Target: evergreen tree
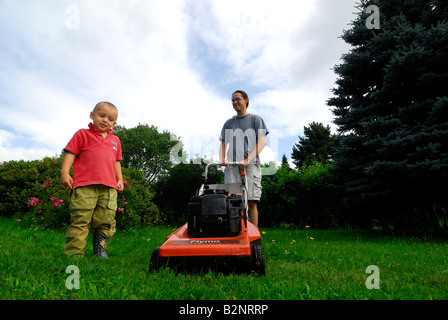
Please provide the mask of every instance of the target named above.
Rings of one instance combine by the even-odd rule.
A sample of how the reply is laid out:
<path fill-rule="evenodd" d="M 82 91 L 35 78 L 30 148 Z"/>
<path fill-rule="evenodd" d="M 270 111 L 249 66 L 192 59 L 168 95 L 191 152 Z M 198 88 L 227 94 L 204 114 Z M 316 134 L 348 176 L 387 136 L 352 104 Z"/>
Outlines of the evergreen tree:
<path fill-rule="evenodd" d="M 304 127 L 304 136 L 299 138 L 299 142 L 293 146 L 292 157 L 294 163 L 298 168 L 304 166 L 309 165 L 315 162 L 327 163 L 333 159 L 333 156 L 338 144 L 338 135 L 331 135 L 331 128 L 327 125 L 326 127 L 321 123 L 312 122 L 308 127 Z"/>
<path fill-rule="evenodd" d="M 347 200 L 352 204 L 358 204 L 359 212 L 366 212 L 369 205 L 375 215 L 370 217 L 397 225 L 407 222 L 435 224 L 441 227 L 447 225 L 445 190 L 443 186 L 448 176 L 448 17 L 448 0 L 383 0 L 371 1 L 361 0 L 359 7 L 360 12 L 349 30 L 344 31 L 342 38 L 353 47 L 342 59 L 342 63 L 334 68 L 338 78 L 336 82 L 337 87 L 333 89 L 334 97 L 328 100 L 328 104 L 332 109 L 339 132 L 342 134 L 336 169 L 345 179 L 345 186 L 348 193 Z M 365 22 L 372 14 L 365 10 L 369 5 L 376 5 L 380 12 L 379 29 L 369 29 Z"/>
<path fill-rule="evenodd" d="M 288 170 L 292 170 L 289 163 L 287 158 L 285 154 L 283 154 L 281 164 L 281 168 L 287 169 Z"/>

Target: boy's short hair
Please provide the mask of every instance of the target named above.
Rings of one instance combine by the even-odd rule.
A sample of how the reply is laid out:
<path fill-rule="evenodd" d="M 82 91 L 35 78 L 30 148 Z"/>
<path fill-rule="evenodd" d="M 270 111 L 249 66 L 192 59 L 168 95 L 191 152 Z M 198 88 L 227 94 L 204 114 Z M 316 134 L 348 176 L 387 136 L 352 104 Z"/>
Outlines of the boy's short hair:
<path fill-rule="evenodd" d="M 105 101 L 100 101 L 102 102 L 98 102 L 95 106 L 93 110 L 94 114 L 98 108 L 102 105 L 105 105 L 103 104 L 110 106 L 108 107 L 115 108 L 113 109 L 117 110 L 117 114 L 118 112 L 118 108 L 113 104 L 109 102 Z"/>
<path fill-rule="evenodd" d="M 104 104 L 108 105 L 108 106 L 113 108 L 117 110 L 118 112 L 118 108 L 113 104 L 109 102 L 105 101 L 100 101 L 102 102 L 98 102 L 95 106 L 93 110 L 93 112 L 95 112 L 99 106 L 103 105 Z"/>

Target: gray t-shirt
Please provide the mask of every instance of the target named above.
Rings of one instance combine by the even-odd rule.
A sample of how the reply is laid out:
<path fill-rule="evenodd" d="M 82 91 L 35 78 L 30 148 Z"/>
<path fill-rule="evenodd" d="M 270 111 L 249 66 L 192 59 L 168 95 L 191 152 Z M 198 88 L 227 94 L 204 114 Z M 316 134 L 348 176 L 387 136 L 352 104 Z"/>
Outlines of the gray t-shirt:
<path fill-rule="evenodd" d="M 269 132 L 263 119 L 257 115 L 250 113 L 243 117 L 239 117 L 235 116 L 226 121 L 222 129 L 220 137 L 220 141 L 225 141 L 226 145 L 229 144 L 226 157 L 228 161 L 233 162 L 243 161 L 255 147 L 259 136 L 266 136 Z M 259 163 L 259 157 L 257 156 L 252 162 Z"/>

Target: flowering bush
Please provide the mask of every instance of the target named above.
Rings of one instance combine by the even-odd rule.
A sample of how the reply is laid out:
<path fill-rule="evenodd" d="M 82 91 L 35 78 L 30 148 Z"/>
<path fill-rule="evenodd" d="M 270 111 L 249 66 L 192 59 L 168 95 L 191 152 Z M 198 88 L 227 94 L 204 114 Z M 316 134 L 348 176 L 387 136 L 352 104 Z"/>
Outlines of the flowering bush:
<path fill-rule="evenodd" d="M 16 215 L 17 217 L 16 221 L 21 222 L 29 222 L 34 225 L 41 225 L 47 228 L 58 228 L 65 227 L 69 222 L 68 199 L 68 191 L 60 189 L 56 186 L 53 186 L 53 182 L 52 179 L 47 179 L 45 183 L 40 187 L 37 183 L 36 193 L 41 197 L 30 197 L 27 203 L 28 210 L 21 214 L 20 213 Z"/>
<path fill-rule="evenodd" d="M 158 224 L 162 221 L 162 215 L 158 208 L 152 201 L 154 196 L 147 187 L 147 182 L 142 173 L 139 170 L 123 168 L 124 188 L 123 192 L 119 193 L 118 198 L 118 208 L 116 216 L 117 228 L 126 229 L 132 229 L 141 226 L 148 226 Z"/>
<path fill-rule="evenodd" d="M 10 161 L 8 162 L 0 163 L 0 215 L 10 217 L 15 215 L 18 213 L 24 213 L 27 209 L 27 203 L 29 198 L 33 197 L 33 193 L 32 189 L 34 188 L 39 175 L 38 168 L 38 161 L 32 161 L 28 162 L 24 161 Z"/>
<path fill-rule="evenodd" d="M 62 163 L 62 157 L 57 158 L 48 158 L 38 161 L 13 161 L 0 163 L 0 215 L 14 218 L 17 222 L 38 225 L 48 228 L 66 228 L 70 222 L 69 201 L 70 192 L 60 188 L 60 170 Z M 122 229 L 129 229 L 161 223 L 161 215 L 158 208 L 152 201 L 153 195 L 148 189 L 146 180 L 141 172 L 137 170 L 123 168 L 123 177 L 126 182 L 124 191 L 118 195 L 118 208 L 116 216 L 117 226 Z"/>
<path fill-rule="evenodd" d="M 0 215 L 5 216 L 14 216 L 17 221 L 34 225 L 39 225 L 50 228 L 55 228 L 62 227 L 69 223 L 68 199 L 69 195 L 68 191 L 59 188 L 59 182 L 60 170 L 62 163 L 62 157 L 58 158 L 46 158 L 42 160 L 30 161 L 13 161 L 5 162 L 0 164 Z"/>

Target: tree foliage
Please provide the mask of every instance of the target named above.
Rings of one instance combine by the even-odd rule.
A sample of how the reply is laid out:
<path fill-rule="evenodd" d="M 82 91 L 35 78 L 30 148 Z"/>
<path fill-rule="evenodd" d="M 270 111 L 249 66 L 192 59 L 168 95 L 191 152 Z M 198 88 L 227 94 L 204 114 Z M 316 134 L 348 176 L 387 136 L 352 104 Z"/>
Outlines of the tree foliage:
<path fill-rule="evenodd" d="M 169 169 L 167 173 L 159 178 L 152 186 L 156 195 L 154 201 L 166 216 L 169 222 L 177 222 L 186 221 L 187 206 L 191 196 L 195 196 L 202 183 L 202 174 L 205 170 L 206 162 L 202 159 L 196 159 L 186 163 L 182 162 Z M 208 172 L 208 183 L 223 183 L 224 177 L 224 172 L 217 166 L 210 166 Z"/>
<path fill-rule="evenodd" d="M 263 192 L 259 207 L 260 217 L 259 222 L 261 226 L 291 225 L 301 227 L 311 225 L 315 228 L 328 228 L 343 224 L 343 220 L 340 215 L 339 192 L 335 185 L 336 177 L 330 170 L 332 164 L 325 164 L 318 162 L 314 162 L 309 165 L 294 169 L 290 169 L 286 163 L 280 167 L 274 175 L 263 176 L 262 182 Z"/>
<path fill-rule="evenodd" d="M 292 157 L 294 164 L 298 167 L 309 165 L 315 162 L 319 162 L 326 163 L 332 160 L 337 149 L 339 136 L 332 134 L 329 125 L 325 126 L 321 123 L 312 122 L 308 127 L 304 126 L 304 136 L 299 137 L 299 142 L 294 145 L 292 153 Z"/>
<path fill-rule="evenodd" d="M 334 97 L 327 102 L 332 108 L 339 131 L 342 135 L 336 168 L 341 176 L 345 176 L 345 186 L 348 192 L 346 200 L 357 208 L 371 207 L 372 219 L 383 220 L 395 225 L 411 222 L 415 225 L 423 220 L 430 225 L 438 224 L 443 217 L 433 209 L 446 201 L 445 190 L 441 188 L 448 176 L 448 100 L 447 96 L 448 78 L 448 1 L 416 0 L 392 1 L 388 0 L 363 1 L 359 5 L 360 13 L 349 30 L 344 31 L 342 38 L 353 47 L 342 59 L 342 63 L 334 68 L 337 75 L 337 87 L 333 89 Z M 370 4 L 378 5 L 381 15 L 380 30 L 369 30 L 365 23 L 368 16 L 363 10 Z M 431 211 L 431 216 L 424 218 L 415 214 L 420 211 L 426 214 Z"/>
<path fill-rule="evenodd" d="M 122 126 L 115 126 L 116 134 L 120 139 L 123 151 L 123 159 L 122 166 L 125 168 L 131 168 L 136 169 L 144 173 L 149 183 L 153 182 L 159 175 L 166 173 L 168 169 L 172 166 L 172 151 L 175 146 L 181 146 L 179 149 L 183 153 L 181 141 L 175 136 L 168 131 L 159 132 L 157 127 L 139 123 L 136 127 L 128 129 Z"/>

